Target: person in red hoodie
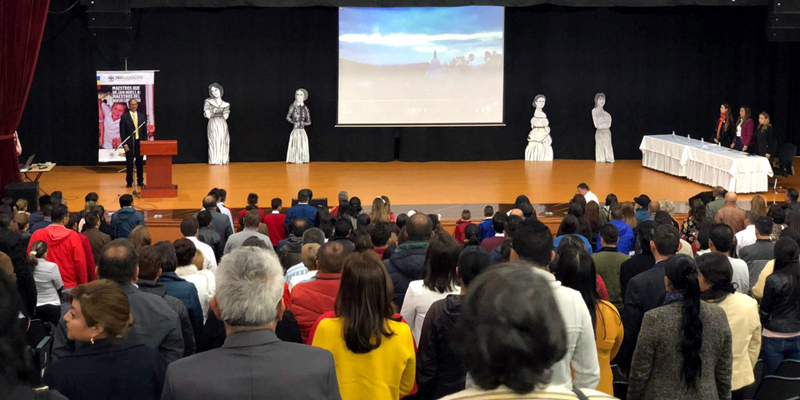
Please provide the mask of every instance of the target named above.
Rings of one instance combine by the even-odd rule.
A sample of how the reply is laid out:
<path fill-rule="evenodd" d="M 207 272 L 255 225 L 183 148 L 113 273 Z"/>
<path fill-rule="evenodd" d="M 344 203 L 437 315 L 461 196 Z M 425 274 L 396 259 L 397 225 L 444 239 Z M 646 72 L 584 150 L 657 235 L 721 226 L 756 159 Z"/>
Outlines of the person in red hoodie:
<path fill-rule="evenodd" d="M 46 260 L 58 264 L 65 291 L 71 289 L 78 285 L 87 283 L 89 279 L 86 252 L 79 234 L 63 226 L 68 222 L 69 211 L 66 206 L 62 204 L 53 205 L 51 214 L 52 224 L 35 232 L 31 237 L 27 251 L 30 252 L 30 247 L 37 241 L 44 241 L 48 246 L 48 252 Z"/>
<path fill-rule="evenodd" d="M 282 200 L 279 198 L 275 198 L 271 200 L 272 213 L 265 215 L 262 214 L 262 221 L 268 228 L 270 240 L 272 242 L 273 248 L 277 249 L 278 243 L 282 240 L 286 238 L 285 223 L 286 215 L 281 214 L 282 206 Z"/>
<path fill-rule="evenodd" d="M 65 227 L 79 233 L 78 237 L 80 238 L 84 249 L 87 268 L 87 277 L 89 282 L 94 281 L 96 277 L 95 269 L 97 265 L 93 253 L 91 244 L 88 237 L 80 233 L 78 229 L 79 223 L 79 214 L 71 214 Z"/>
<path fill-rule="evenodd" d="M 341 274 L 343 263 L 350 253 L 339 241 L 332 241 L 322 245 L 319 250 L 316 261 L 319 271 L 311 280 L 297 284 L 292 291 L 292 302 L 291 309 L 296 318 L 303 341 L 307 343 L 310 331 L 319 317 L 326 312 L 333 311 L 341 280 Z"/>
<path fill-rule="evenodd" d="M 471 214 L 470 210 L 466 209 L 462 211 L 461 219 L 456 222 L 456 227 L 454 232 L 454 236 L 456 240 L 459 244 L 465 242 L 465 232 L 466 226 L 471 223 Z"/>

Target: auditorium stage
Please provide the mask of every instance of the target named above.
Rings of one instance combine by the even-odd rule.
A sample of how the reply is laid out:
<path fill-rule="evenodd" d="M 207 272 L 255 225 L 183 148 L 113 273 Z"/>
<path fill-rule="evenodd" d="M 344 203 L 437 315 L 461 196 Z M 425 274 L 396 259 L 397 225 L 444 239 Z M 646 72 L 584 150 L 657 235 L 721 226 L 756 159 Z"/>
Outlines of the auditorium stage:
<path fill-rule="evenodd" d="M 228 190 L 227 207 L 243 209 L 249 192 L 259 193 L 261 207 L 269 207 L 270 198 L 281 197 L 287 205 L 300 188 L 311 187 L 316 198 L 327 197 L 332 207 L 340 190 L 345 190 L 352 196 L 360 197 L 365 208 L 369 206 L 376 195 L 388 195 L 395 213 L 405 212 L 410 206 L 441 205 L 460 213 L 461 204 L 482 205 L 472 211 L 475 218 L 479 218 L 484 204 L 512 204 L 518 194 L 526 194 L 535 205 L 565 204 L 575 194 L 577 183 L 586 182 L 602 201 L 607 193 L 615 193 L 621 201 L 630 201 L 641 193 L 646 193 L 653 199 L 667 198 L 677 203 L 686 202 L 689 197 L 711 188 L 684 179 L 642 167 L 640 160 L 622 160 L 612 164 L 603 164 L 588 160 L 556 160 L 552 162 L 529 162 L 514 160 L 483 162 L 428 162 L 424 163 L 390 162 L 383 163 L 365 162 L 340 163 L 321 162 L 299 165 L 276 162 L 254 163 L 236 163 L 225 166 L 212 166 L 205 164 L 180 164 L 173 167 L 173 178 L 180 190 L 177 198 L 136 200 L 136 207 L 145 210 L 199 209 L 204 196 L 211 187 L 222 187 Z M 43 175 L 40 181 L 41 188 L 48 192 L 60 189 L 72 210 L 82 207 L 84 194 L 93 190 L 99 194 L 101 204 L 111 211 L 118 208 L 117 196 L 132 191 L 125 188 L 125 176 L 117 165 L 82 167 L 56 167 L 54 171 Z M 779 187 L 800 187 L 800 177 L 779 177 Z M 776 193 L 771 190 L 762 194 L 768 202 L 785 200 L 785 190 Z M 748 201 L 751 195 L 740 195 L 739 201 Z"/>

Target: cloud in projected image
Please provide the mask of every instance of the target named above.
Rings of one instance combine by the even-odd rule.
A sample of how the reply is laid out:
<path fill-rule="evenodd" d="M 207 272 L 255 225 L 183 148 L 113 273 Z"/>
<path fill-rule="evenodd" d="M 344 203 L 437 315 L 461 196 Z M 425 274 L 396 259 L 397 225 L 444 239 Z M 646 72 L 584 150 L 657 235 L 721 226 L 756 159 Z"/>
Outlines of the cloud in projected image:
<path fill-rule="evenodd" d="M 422 8 L 341 8 L 339 24 L 339 57 L 346 60 L 375 65 L 399 65 L 431 62 L 435 50 L 441 63 L 445 63 L 457 57 L 466 57 L 470 54 L 474 55 L 473 65 L 481 65 L 484 61 L 483 55 L 486 51 L 503 54 L 503 37 L 504 11 L 502 7 L 471 6 L 467 7 Z"/>

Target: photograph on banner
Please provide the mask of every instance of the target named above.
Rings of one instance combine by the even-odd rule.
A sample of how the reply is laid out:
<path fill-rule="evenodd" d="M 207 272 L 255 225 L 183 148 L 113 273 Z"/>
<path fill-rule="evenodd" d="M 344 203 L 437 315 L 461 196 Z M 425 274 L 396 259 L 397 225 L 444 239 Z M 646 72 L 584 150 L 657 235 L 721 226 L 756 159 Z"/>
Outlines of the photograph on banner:
<path fill-rule="evenodd" d="M 155 118 L 153 97 L 154 85 L 154 71 L 97 71 L 98 112 L 99 118 L 98 143 L 98 162 L 125 162 L 125 155 L 120 134 L 120 122 L 123 115 L 129 111 L 128 106 L 130 100 L 135 100 L 139 103 L 138 112 L 147 114 L 147 124 L 140 132 L 147 131 L 147 140 L 153 141 L 155 137 Z"/>

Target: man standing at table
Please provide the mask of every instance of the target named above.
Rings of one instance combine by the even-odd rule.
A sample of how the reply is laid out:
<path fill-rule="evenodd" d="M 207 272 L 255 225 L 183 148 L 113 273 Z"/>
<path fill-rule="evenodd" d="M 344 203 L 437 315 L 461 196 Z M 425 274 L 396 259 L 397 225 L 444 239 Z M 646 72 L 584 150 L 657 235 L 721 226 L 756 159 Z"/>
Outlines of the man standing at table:
<path fill-rule="evenodd" d="M 128 188 L 132 187 L 133 179 L 133 173 L 134 155 L 136 164 L 137 176 L 137 186 L 143 186 L 143 157 L 140 150 L 140 143 L 141 139 L 147 140 L 147 132 L 146 123 L 147 117 L 144 113 L 138 112 L 138 101 L 132 98 L 128 104 L 130 110 L 121 116 L 120 127 L 120 138 L 124 141 L 128 139 L 123 146 L 126 154 L 126 161 L 127 165 L 126 174 L 126 183 Z"/>

